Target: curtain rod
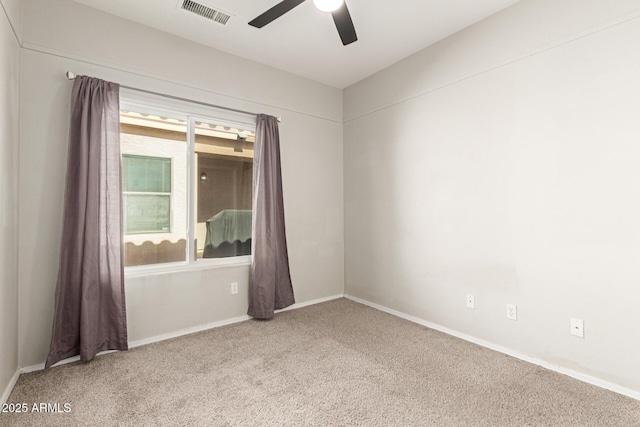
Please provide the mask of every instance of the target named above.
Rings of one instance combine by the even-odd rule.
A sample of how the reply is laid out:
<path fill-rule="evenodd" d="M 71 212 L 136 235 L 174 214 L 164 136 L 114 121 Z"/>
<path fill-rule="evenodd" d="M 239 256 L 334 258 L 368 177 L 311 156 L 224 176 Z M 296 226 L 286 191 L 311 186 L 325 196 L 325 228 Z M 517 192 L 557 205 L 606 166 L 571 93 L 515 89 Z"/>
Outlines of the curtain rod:
<path fill-rule="evenodd" d="M 120 85 L 120 87 L 141 92 L 149 94 L 163 97 L 175 100 L 188 102 L 210 107 L 222 109 L 234 112 L 257 116 L 258 113 L 251 112 L 243 110 L 235 109 L 193 100 L 185 98 L 168 95 L 160 93 L 137 88 L 123 85 Z M 77 76 L 76 74 L 70 71 L 66 71 L 66 77 L 70 80 L 74 80 Z M 278 116 L 277 121 L 281 123 L 282 118 Z"/>

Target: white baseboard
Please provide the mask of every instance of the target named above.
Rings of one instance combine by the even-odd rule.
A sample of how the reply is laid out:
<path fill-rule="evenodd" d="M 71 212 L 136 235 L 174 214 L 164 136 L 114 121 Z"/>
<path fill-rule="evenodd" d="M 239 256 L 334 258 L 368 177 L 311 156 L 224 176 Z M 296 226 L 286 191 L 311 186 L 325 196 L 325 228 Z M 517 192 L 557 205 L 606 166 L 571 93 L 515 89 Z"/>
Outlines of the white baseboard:
<path fill-rule="evenodd" d="M 481 346 L 513 357 L 542 367 L 549 370 L 568 376 L 586 383 L 618 393 L 640 401 L 640 392 L 582 373 L 533 357 L 518 352 L 513 350 L 445 327 L 374 303 L 349 295 L 345 294 L 344 297 L 351 300 L 412 322 L 447 334 Z"/>
<path fill-rule="evenodd" d="M 194 327 L 183 329 L 178 331 L 160 335 L 140 340 L 134 341 L 129 343 L 129 348 L 133 348 L 169 339 L 191 334 L 219 327 L 242 322 L 253 319 L 249 316 L 245 315 Z M 284 311 L 293 310 L 344 297 L 341 294 L 339 295 L 313 300 L 297 304 L 295 304 L 283 309 L 274 311 L 276 314 Z"/>
<path fill-rule="evenodd" d="M 346 296 L 343 294 L 339 294 L 331 296 L 308 301 L 301 303 L 297 303 L 283 309 L 274 311 L 277 313 L 297 309 L 330 301 L 337 299 L 343 298 Z"/>
<path fill-rule="evenodd" d="M 183 329 L 177 331 L 164 334 L 130 342 L 129 344 L 129 348 L 133 348 L 142 346 L 157 342 L 166 340 L 203 331 L 219 327 L 241 322 L 252 319 L 251 317 L 246 315 L 233 318 L 197 326 Z"/>
<path fill-rule="evenodd" d="M 20 370 L 16 370 L 16 371 L 10 380 L 5 389 L 0 397 L 0 405 L 1 405 L 7 402 L 10 395 L 18 380 L 20 372 Z"/>
<path fill-rule="evenodd" d="M 133 348 L 190 334 L 241 322 L 253 319 L 249 316 L 246 315 L 183 329 L 177 331 L 129 342 L 129 348 Z M 286 308 L 280 310 L 276 310 L 276 313 L 297 309 L 329 301 L 336 299 L 343 298 L 343 294 L 317 299 L 295 304 Z M 44 369 L 45 363 L 20 368 L 20 373 L 27 373 L 42 370 Z M 75 356 L 59 362 L 56 366 L 72 363 L 80 360 L 80 356 Z M 113 350 L 97 353 L 96 357 L 115 352 Z"/>

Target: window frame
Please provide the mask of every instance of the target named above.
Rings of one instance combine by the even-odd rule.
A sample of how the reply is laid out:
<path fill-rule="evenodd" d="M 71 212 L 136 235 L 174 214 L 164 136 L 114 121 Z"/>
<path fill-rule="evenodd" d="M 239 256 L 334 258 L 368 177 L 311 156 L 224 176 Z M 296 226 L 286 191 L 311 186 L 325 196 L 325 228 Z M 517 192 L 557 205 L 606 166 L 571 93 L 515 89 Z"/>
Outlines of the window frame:
<path fill-rule="evenodd" d="M 185 155 L 187 156 L 187 228 L 186 261 L 125 267 L 125 277 L 133 277 L 167 273 L 239 266 L 251 264 L 253 257 L 253 247 L 251 255 L 242 255 L 233 257 L 198 259 L 195 244 L 197 219 L 195 214 L 195 209 L 197 193 L 197 175 L 195 167 L 195 122 L 202 122 L 256 131 L 256 116 L 208 106 L 193 102 L 150 94 L 121 87 L 120 94 L 120 110 L 132 111 L 187 121 L 187 135 Z M 172 175 L 172 194 L 174 180 Z"/>
<path fill-rule="evenodd" d="M 126 191 L 122 188 L 123 202 L 123 208 L 124 206 L 124 200 L 126 195 L 136 195 L 169 196 L 169 229 L 166 231 L 162 230 L 156 231 L 148 231 L 127 233 L 126 227 L 123 226 L 123 236 L 145 234 L 161 234 L 166 233 L 170 234 L 173 228 L 173 221 L 174 213 L 173 215 L 174 193 L 174 170 L 173 159 L 170 158 L 142 155 L 122 154 L 121 152 L 121 159 L 126 156 L 130 158 L 132 157 L 145 158 L 151 158 L 169 160 L 170 168 L 170 179 L 171 187 L 168 192 L 156 192 Z M 124 213 L 123 215 L 123 220 L 126 219 Z M 122 222 L 125 224 L 126 220 Z"/>

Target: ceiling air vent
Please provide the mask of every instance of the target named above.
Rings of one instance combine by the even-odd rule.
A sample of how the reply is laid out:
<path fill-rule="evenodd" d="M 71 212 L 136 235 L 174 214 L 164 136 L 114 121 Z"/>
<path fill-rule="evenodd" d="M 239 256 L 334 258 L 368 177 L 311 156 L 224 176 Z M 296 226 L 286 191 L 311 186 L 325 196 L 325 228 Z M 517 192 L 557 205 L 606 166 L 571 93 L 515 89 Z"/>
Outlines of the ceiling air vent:
<path fill-rule="evenodd" d="M 225 13 L 215 9 L 209 7 L 191 0 L 183 0 L 181 8 L 187 11 L 191 12 L 208 19 L 219 23 L 225 25 L 228 21 L 230 19 L 231 15 Z"/>

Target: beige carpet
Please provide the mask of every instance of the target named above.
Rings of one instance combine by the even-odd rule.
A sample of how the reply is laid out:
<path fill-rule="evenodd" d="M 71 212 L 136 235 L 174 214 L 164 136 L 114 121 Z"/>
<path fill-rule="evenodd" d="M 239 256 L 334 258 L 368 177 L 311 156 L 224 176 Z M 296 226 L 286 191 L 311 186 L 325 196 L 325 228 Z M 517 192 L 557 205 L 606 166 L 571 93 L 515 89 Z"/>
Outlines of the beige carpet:
<path fill-rule="evenodd" d="M 640 402 L 578 381 L 344 299 L 282 313 L 269 322 L 249 321 L 101 357 L 90 363 L 77 363 L 21 376 L 8 402 L 71 404 L 71 413 L 0 414 L 0 426 L 39 426 L 339 426 L 640 426 Z"/>

